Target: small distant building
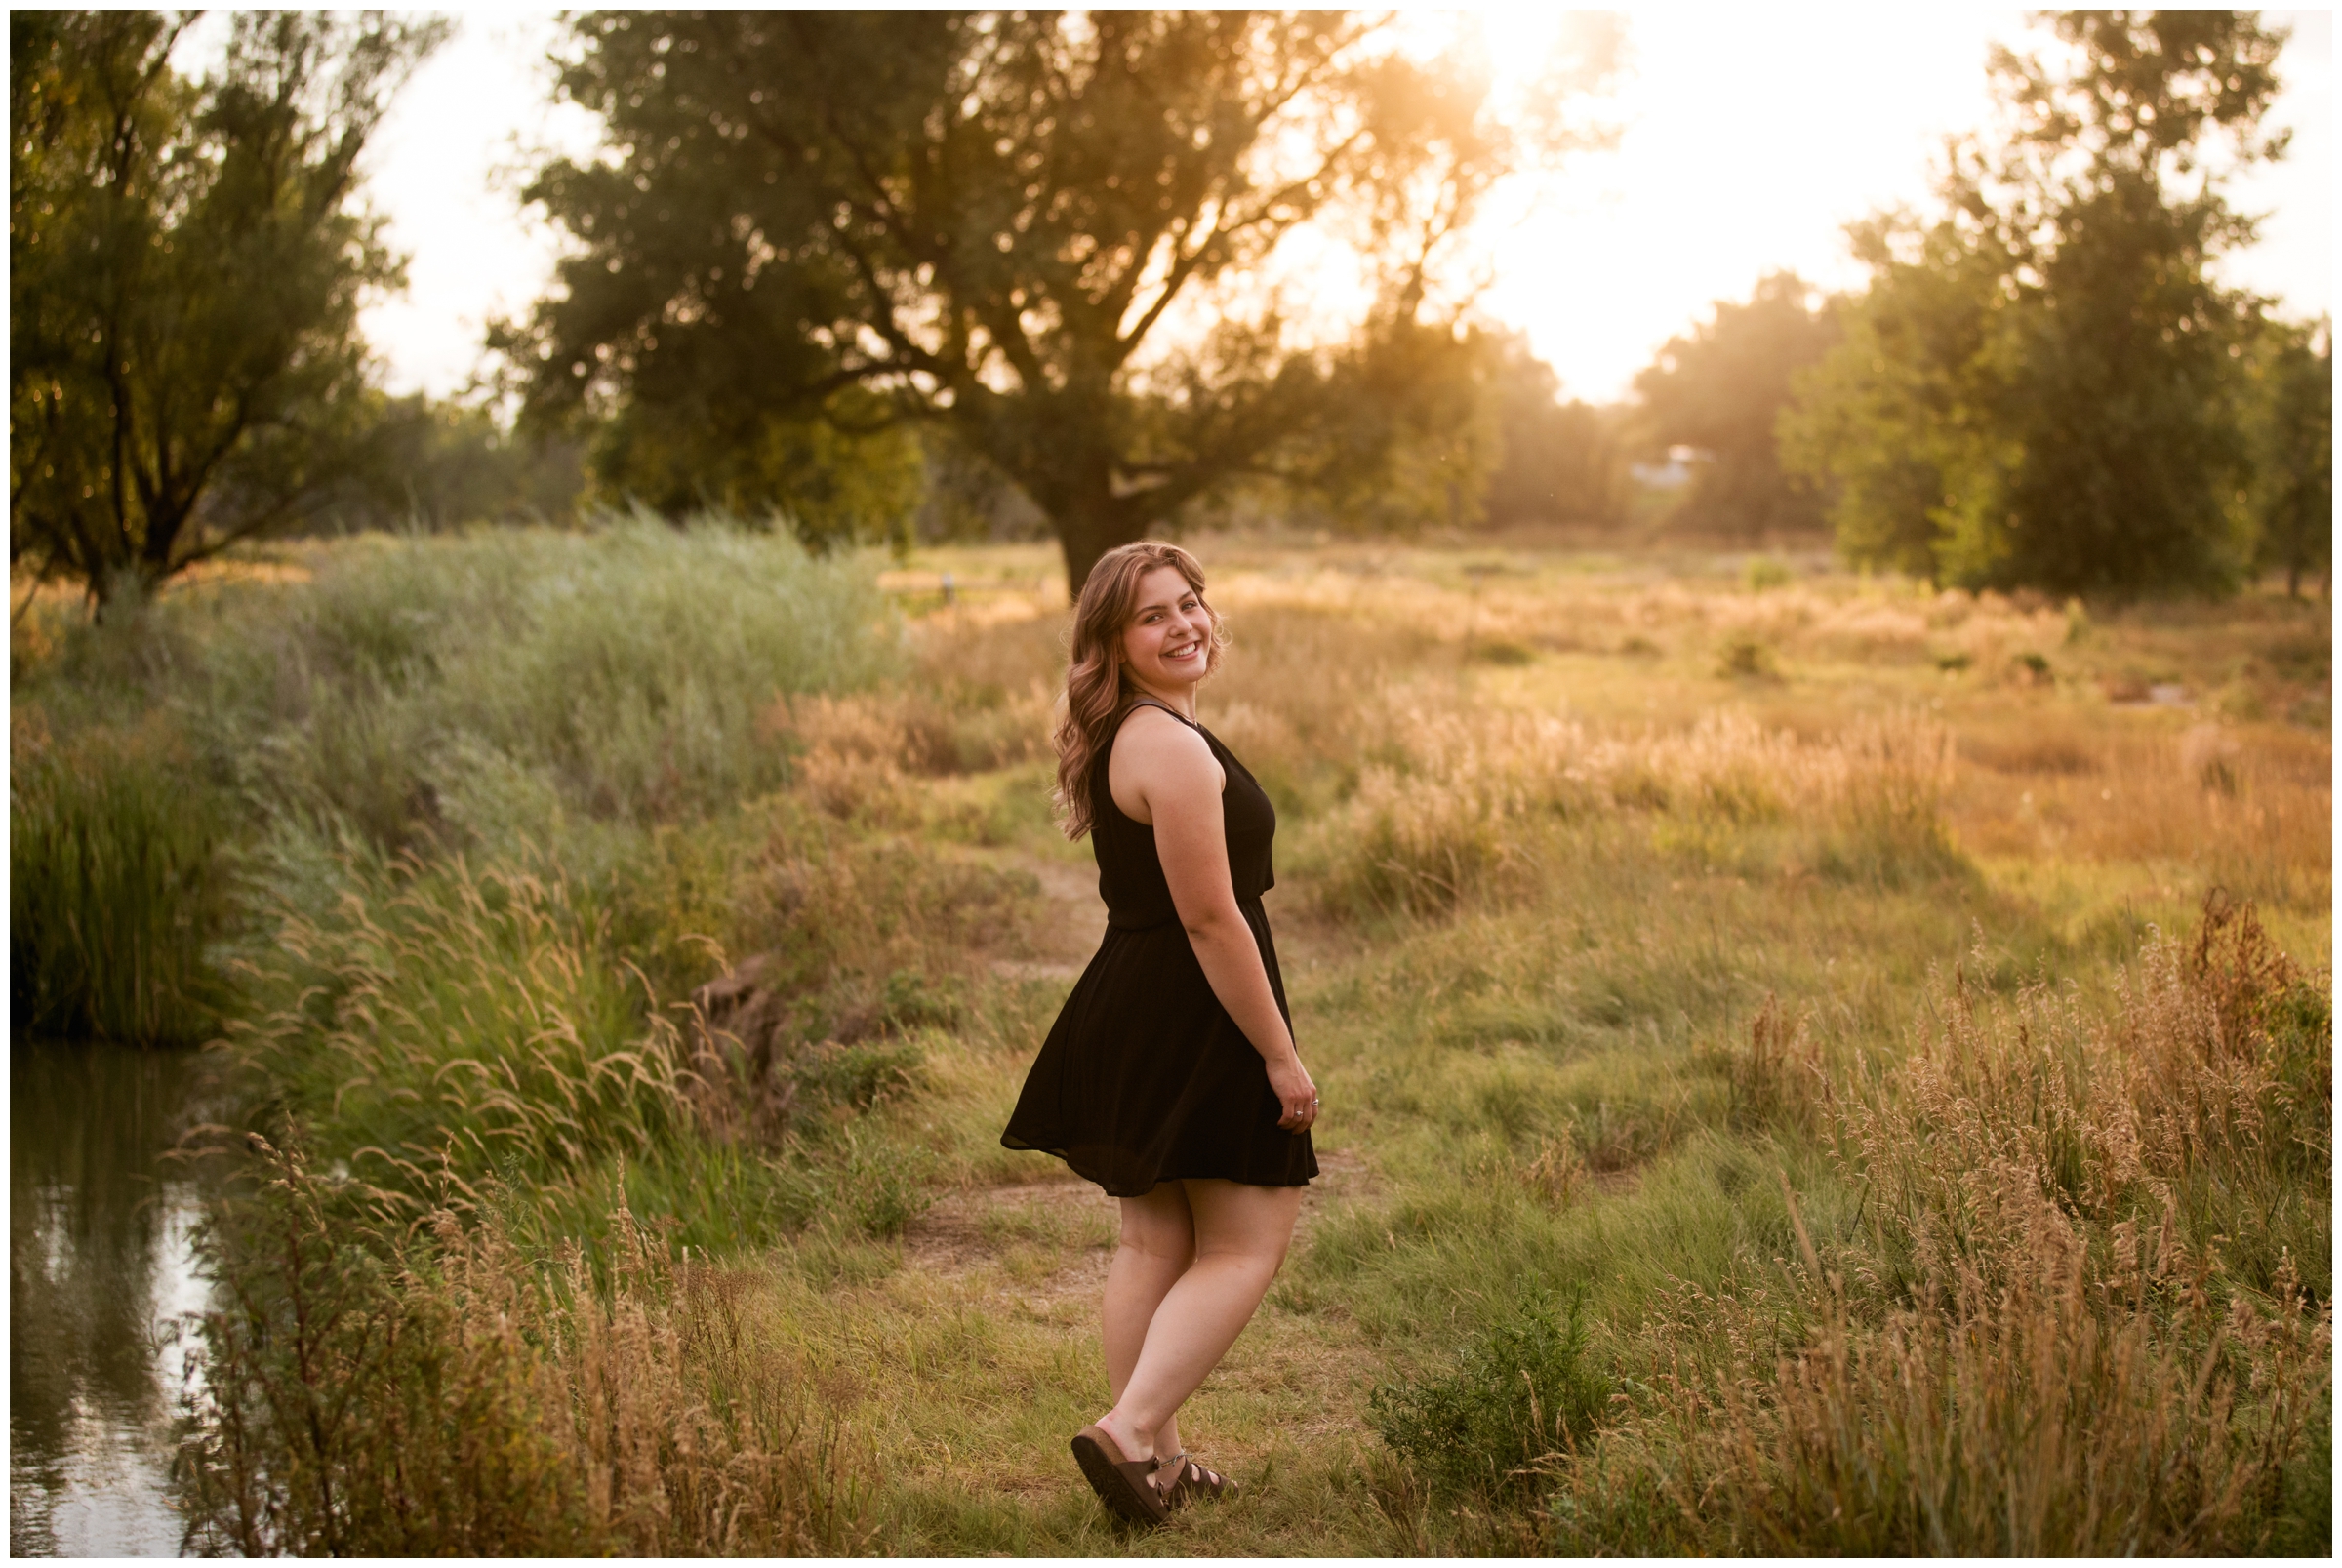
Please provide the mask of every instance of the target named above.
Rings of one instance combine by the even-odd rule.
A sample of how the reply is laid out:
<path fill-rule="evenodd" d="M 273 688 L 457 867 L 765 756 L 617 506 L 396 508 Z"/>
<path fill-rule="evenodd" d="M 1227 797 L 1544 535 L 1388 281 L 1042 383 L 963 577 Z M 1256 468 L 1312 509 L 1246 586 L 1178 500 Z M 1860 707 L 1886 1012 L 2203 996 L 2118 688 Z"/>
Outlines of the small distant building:
<path fill-rule="evenodd" d="M 1663 490 L 1679 489 L 1691 482 L 1694 463 L 1711 460 L 1712 454 L 1684 445 L 1676 445 L 1667 449 L 1665 464 L 1636 463 L 1630 466 L 1631 475 L 1637 483 L 1649 488 Z"/>

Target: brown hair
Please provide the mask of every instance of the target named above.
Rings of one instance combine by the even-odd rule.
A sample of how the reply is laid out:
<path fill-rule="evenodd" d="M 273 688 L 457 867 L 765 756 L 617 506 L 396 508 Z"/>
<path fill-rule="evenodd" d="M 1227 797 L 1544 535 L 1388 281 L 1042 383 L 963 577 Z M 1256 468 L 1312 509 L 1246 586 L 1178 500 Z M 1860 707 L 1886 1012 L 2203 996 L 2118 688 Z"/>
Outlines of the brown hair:
<path fill-rule="evenodd" d="M 1122 636 L 1134 612 L 1140 579 L 1160 567 L 1175 567 L 1201 600 L 1206 580 L 1198 562 L 1186 550 L 1167 543 L 1142 541 L 1112 548 L 1099 559 L 1087 577 L 1075 612 L 1064 707 L 1053 736 L 1059 758 L 1054 799 L 1067 837 L 1077 840 L 1092 828 L 1091 774 L 1134 699 L 1125 686 Z M 1207 652 L 1206 676 L 1217 668 L 1228 632 L 1207 601 L 1203 604 L 1214 630 Z"/>

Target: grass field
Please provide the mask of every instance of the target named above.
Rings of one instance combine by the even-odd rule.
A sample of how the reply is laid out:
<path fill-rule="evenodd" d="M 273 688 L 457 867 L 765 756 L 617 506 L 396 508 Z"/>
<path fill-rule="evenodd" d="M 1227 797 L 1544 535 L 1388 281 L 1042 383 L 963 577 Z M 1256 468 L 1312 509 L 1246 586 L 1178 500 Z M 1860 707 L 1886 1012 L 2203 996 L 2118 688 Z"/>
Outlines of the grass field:
<path fill-rule="evenodd" d="M 213 1539 L 247 1548 L 1377 1554 L 1422 1551 L 2324 1551 L 2330 1533 L 2330 646 L 2323 608 L 2275 598 L 2121 610 L 1935 593 L 1801 559 L 1200 541 L 1235 645 L 1201 712 L 1268 786 L 1281 813 L 1275 921 L 1302 1047 L 1327 1102 L 1300 1243 L 1262 1313 L 1182 1420 L 1191 1445 L 1247 1492 L 1142 1540 L 1110 1527 L 1064 1449 L 1105 1401 L 1094 1316 L 1114 1228 L 1109 1199 L 995 1141 L 1033 1048 L 1103 924 L 1088 856 L 1048 823 L 1045 726 L 1063 657 L 1063 583 L 1041 547 L 935 550 L 899 563 L 813 562 L 781 541 L 621 530 L 315 547 L 176 590 L 143 624 L 91 628 L 43 600 L 13 627 L 12 945 L 19 997 L 102 1031 L 222 1032 L 248 1124 L 286 1149 L 223 1215 L 217 1244 L 236 1304 L 206 1330 L 217 1396 L 189 1427 L 190 1500 Z M 140 932 L 135 985 L 89 962 L 95 929 Z M 44 767 L 119 781 L 103 797 L 41 785 Z"/>

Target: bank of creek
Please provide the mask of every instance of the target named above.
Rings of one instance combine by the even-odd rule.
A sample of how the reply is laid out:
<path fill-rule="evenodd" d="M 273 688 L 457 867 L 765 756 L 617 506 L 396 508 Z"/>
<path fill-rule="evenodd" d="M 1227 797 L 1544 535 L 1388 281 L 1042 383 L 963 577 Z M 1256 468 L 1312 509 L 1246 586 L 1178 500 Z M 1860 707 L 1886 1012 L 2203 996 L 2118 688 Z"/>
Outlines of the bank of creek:
<path fill-rule="evenodd" d="M 188 1122 L 203 1065 L 194 1054 L 20 1039 L 11 1042 L 10 1549 L 12 1555 L 134 1556 L 178 1554 L 182 1527 L 169 1496 L 170 1426 L 187 1380 L 177 1325 L 206 1299 L 192 1245 L 201 1205 L 192 1171 L 167 1154 Z"/>

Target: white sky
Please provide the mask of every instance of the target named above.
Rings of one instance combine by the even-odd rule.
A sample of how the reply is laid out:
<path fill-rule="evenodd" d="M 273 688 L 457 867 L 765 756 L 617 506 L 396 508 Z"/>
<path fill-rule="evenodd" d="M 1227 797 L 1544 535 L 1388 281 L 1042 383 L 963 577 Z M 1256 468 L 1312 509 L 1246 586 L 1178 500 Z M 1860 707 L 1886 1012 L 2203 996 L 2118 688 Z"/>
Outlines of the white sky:
<path fill-rule="evenodd" d="M 1622 395 L 1658 347 L 1722 298 L 1745 298 L 1763 272 L 1786 266 L 1826 287 L 1854 286 L 1862 276 L 1844 250 L 1842 224 L 1883 204 L 1926 205 L 1930 168 L 1946 134 L 1982 126 L 1989 112 L 1984 66 L 1987 44 L 2024 36 L 2020 12 L 1958 7 L 1646 7 L 1629 12 L 1629 63 L 1612 107 L 1625 132 L 1613 151 L 1580 154 L 1550 181 L 1511 193 L 1483 225 L 1495 279 L 1480 302 L 1486 313 L 1522 328 L 1562 379 L 1565 394 L 1601 402 Z M 363 318 L 395 390 L 456 391 L 481 367 L 481 334 L 492 315 L 521 312 L 548 281 L 559 240 L 518 210 L 519 176 L 540 150 L 591 148 L 592 118 L 552 104 L 545 53 L 558 33 L 550 12 L 476 6 L 460 12 L 457 35 L 412 78 L 369 151 L 373 198 L 411 261 L 408 297 L 376 303 Z M 2260 244 L 2231 260 L 2229 280 L 2280 298 L 2284 313 L 2310 317 L 2332 310 L 2333 71 L 2331 12 L 2270 12 L 2295 31 L 2279 66 L 2287 84 L 2272 118 L 2295 131 L 2290 157 L 2233 187 L 2240 206 L 2271 214 Z M 1556 12 L 1491 7 L 1483 15 L 1498 59 L 1529 59 L 1551 36 Z"/>

